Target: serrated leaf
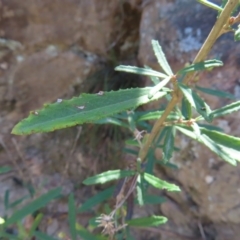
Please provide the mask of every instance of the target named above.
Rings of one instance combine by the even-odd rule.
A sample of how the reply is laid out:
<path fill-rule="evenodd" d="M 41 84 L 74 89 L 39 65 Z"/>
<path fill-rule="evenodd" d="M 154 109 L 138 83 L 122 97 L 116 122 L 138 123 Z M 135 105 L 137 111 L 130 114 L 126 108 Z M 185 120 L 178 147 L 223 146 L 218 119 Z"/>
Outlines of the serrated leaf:
<path fill-rule="evenodd" d="M 175 135 L 174 130 L 175 132 L 174 127 L 169 127 L 167 130 L 164 141 L 163 148 L 163 161 L 166 162 L 167 162 L 171 159 L 173 151 L 174 151 L 174 137 Z"/>
<path fill-rule="evenodd" d="M 45 194 L 41 195 L 41 196 L 25 206 L 21 208 L 21 209 L 14 212 L 11 217 L 10 217 L 6 220 L 5 225 L 8 226 L 12 224 L 21 220 L 28 215 L 32 214 L 33 213 L 37 210 L 47 205 L 47 203 L 60 196 L 61 192 L 61 188 L 57 188 L 52 190 L 51 190 Z"/>
<path fill-rule="evenodd" d="M 83 212 L 87 210 L 91 209 L 95 206 L 108 199 L 112 196 L 114 191 L 114 187 L 110 187 L 105 190 L 98 193 L 94 196 L 90 198 L 79 207 L 78 212 Z"/>
<path fill-rule="evenodd" d="M 163 189 L 165 189 L 169 191 L 180 191 L 180 188 L 177 186 L 173 184 L 171 184 L 156 177 L 147 173 L 143 173 L 145 174 L 143 175 L 145 180 L 150 184 L 156 188 Z"/>
<path fill-rule="evenodd" d="M 127 222 L 128 225 L 134 227 L 145 227 L 158 226 L 167 222 L 168 219 L 166 217 L 160 216 L 149 216 L 151 217 L 146 217 L 133 219 L 128 221 Z"/>
<path fill-rule="evenodd" d="M 68 218 L 69 226 L 70 228 L 71 240 L 75 240 L 77 239 L 76 222 L 76 210 L 74 198 L 73 193 L 71 193 L 68 200 Z"/>
<path fill-rule="evenodd" d="M 187 99 L 185 98 L 187 97 L 183 97 L 182 100 L 182 106 L 181 108 L 183 117 L 187 120 L 190 120 L 192 117 L 192 109 L 191 105 Z"/>
<path fill-rule="evenodd" d="M 193 64 L 190 65 L 178 71 L 178 74 L 183 74 L 195 71 L 201 71 L 211 68 L 223 66 L 223 62 L 219 60 L 214 59 L 212 60 L 208 60 L 201 62 Z"/>
<path fill-rule="evenodd" d="M 203 144 L 207 147 L 213 152 L 215 153 L 221 158 L 226 161 L 235 166 L 236 164 L 236 157 L 238 157 L 237 153 L 236 155 L 236 150 L 232 150 L 221 145 L 211 139 L 205 134 L 201 134 L 200 138 L 199 136 L 198 138 L 192 129 L 186 127 L 180 126 L 176 126 L 176 128 L 186 135 L 198 141 Z M 201 130 L 202 132 L 202 129 Z"/>
<path fill-rule="evenodd" d="M 240 158 L 240 138 L 228 135 L 224 133 L 216 131 L 210 130 L 203 128 L 201 130 L 202 134 L 204 134 L 206 135 L 215 142 L 228 148 L 237 150 L 238 152 L 239 150 L 239 160 Z"/>
<path fill-rule="evenodd" d="M 72 126 L 79 124 L 93 122 L 110 116 L 123 111 L 128 110 L 157 99 L 165 95 L 167 92 L 159 92 L 149 101 L 148 95 L 151 88 L 147 87 L 145 88 L 138 88 L 115 91 L 107 92 L 100 96 L 96 94 L 82 94 L 78 97 L 75 97 L 70 100 L 65 100 L 51 104 L 45 106 L 42 110 L 38 110 L 30 114 L 29 117 L 21 121 L 13 128 L 12 133 L 19 135 L 41 132 L 48 132 Z"/>
<path fill-rule="evenodd" d="M 236 99 L 236 97 L 234 95 L 224 91 L 216 90 L 208 88 L 204 88 L 199 86 L 196 86 L 196 89 L 204 93 L 215 96 L 219 97 L 232 99 Z"/>
<path fill-rule="evenodd" d="M 150 99 L 158 92 L 166 85 L 167 85 L 167 84 L 171 79 L 171 77 L 169 77 L 162 80 L 162 81 L 155 86 L 151 88 L 150 92 L 149 93 L 148 98 Z"/>
<path fill-rule="evenodd" d="M 181 90 L 183 94 L 189 102 L 191 105 L 191 106 L 195 108 L 199 114 L 203 116 L 203 117 L 206 121 L 211 122 L 212 120 L 211 110 L 209 106 L 208 106 L 206 102 L 205 102 L 198 96 L 196 92 L 195 92 L 191 89 L 185 85 L 180 83 L 178 85 Z"/>
<path fill-rule="evenodd" d="M 160 72 L 145 68 L 141 68 L 133 66 L 127 66 L 121 65 L 115 68 L 116 71 L 122 71 L 136 74 L 140 75 L 153 76 L 158 77 L 163 79 L 169 77 L 165 74 Z"/>
<path fill-rule="evenodd" d="M 34 231 L 34 236 L 38 237 L 37 238 L 37 239 L 42 240 L 57 240 L 57 239 L 50 236 L 42 232 L 38 231 L 36 231 L 35 233 Z"/>
<path fill-rule="evenodd" d="M 204 128 L 211 131 L 213 130 L 214 131 L 223 132 L 223 129 L 219 127 L 213 125 L 203 124 L 199 124 L 201 123 L 198 124 L 201 129 Z"/>
<path fill-rule="evenodd" d="M 159 119 L 164 112 L 165 111 L 154 111 L 144 114 L 137 119 L 137 122 L 142 121 L 155 120 Z M 179 117 L 175 112 L 171 112 L 168 116 L 167 119 L 170 120 L 175 120 L 179 119 Z"/>
<path fill-rule="evenodd" d="M 155 55 L 157 58 L 159 64 L 164 71 L 168 76 L 172 76 L 173 74 L 172 70 L 167 61 L 165 57 L 165 55 L 163 51 L 162 50 L 161 46 L 160 46 L 158 41 L 154 40 L 152 40 L 152 45 Z"/>
<path fill-rule="evenodd" d="M 88 178 L 83 181 L 84 184 L 86 185 L 101 184 L 105 183 L 109 181 L 115 180 L 126 177 L 131 176 L 132 176 L 137 173 L 135 171 L 125 170 L 110 170 L 94 176 Z"/>
<path fill-rule="evenodd" d="M 230 114 L 234 112 L 239 110 L 240 108 L 240 101 L 236 101 L 238 102 L 235 102 L 220 108 L 213 111 L 212 112 L 211 114 L 212 118 L 220 117 L 225 115 Z"/>

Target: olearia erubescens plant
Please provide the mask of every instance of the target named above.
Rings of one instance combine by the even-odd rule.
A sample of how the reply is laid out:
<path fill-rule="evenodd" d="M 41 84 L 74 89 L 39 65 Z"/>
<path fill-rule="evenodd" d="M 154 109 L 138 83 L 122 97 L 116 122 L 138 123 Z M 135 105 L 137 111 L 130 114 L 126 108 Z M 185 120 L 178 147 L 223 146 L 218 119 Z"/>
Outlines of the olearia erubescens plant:
<path fill-rule="evenodd" d="M 197 85 L 196 74 L 201 71 L 223 66 L 222 61 L 214 59 L 206 59 L 216 40 L 222 35 L 228 32 L 234 32 L 234 41 L 240 41 L 240 28 L 234 26 L 240 22 L 240 13 L 236 14 L 236 10 L 239 4 L 239 0 L 222 0 L 222 7 L 205 0 L 197 0 L 203 4 L 218 11 L 218 16 L 215 24 L 191 65 L 185 67 L 174 73 L 169 65 L 161 47 L 157 41 L 152 41 L 153 50 L 160 66 L 163 71 L 159 72 L 147 67 L 142 68 L 129 66 L 119 66 L 114 70 L 149 76 L 154 84 L 143 88 L 136 88 L 107 92 L 101 91 L 95 94 L 82 94 L 69 100 L 58 99 L 54 104 L 46 104 L 42 109 L 31 112 L 29 116 L 17 124 L 12 130 L 12 134 L 21 135 L 48 132 L 85 123 L 106 124 L 114 124 L 130 130 L 135 138 L 126 141 L 126 150 L 135 156 L 135 161 L 130 164 L 127 169 L 118 169 L 104 172 L 86 179 L 83 183 L 87 185 L 101 184 L 114 180 L 119 180 L 118 184 L 99 193 L 76 209 L 72 193 L 69 198 L 69 222 L 71 239 L 75 240 L 79 236 L 85 239 L 105 239 L 104 236 L 94 235 L 77 223 L 76 214 L 87 210 L 113 196 L 116 204 L 111 208 L 106 206 L 106 211 L 90 221 L 90 227 L 102 227 L 102 233 L 112 239 L 122 239 L 123 235 L 128 239 L 135 239 L 130 235 L 129 227 L 142 227 L 157 226 L 166 222 L 168 218 L 161 216 L 151 216 L 132 219 L 134 202 L 140 205 L 159 203 L 163 201 L 162 197 L 147 194 L 147 190 L 150 185 L 156 188 L 168 191 L 180 191 L 180 187 L 160 179 L 152 174 L 155 164 L 164 164 L 171 167 L 170 160 L 176 148 L 174 144 L 177 133 L 182 133 L 204 145 L 224 160 L 235 166 L 240 159 L 240 138 L 225 134 L 217 127 L 210 124 L 215 119 L 234 112 L 240 109 L 240 101 L 234 101 L 235 97 L 229 93 L 217 90 L 205 88 Z M 53 199 L 60 196 L 60 189 L 54 189 L 31 203 L 14 213 L 10 217 L 0 218 L 0 237 L 10 236 L 5 231 L 10 225 L 19 221 L 43 206 Z M 200 92 L 220 97 L 231 98 L 233 102 L 213 111 L 200 95 Z M 160 99 L 165 97 L 168 102 L 164 110 L 136 111 L 137 107 Z M 24 232 L 28 237 L 35 236 L 40 239 L 55 239 L 37 230 L 38 225 L 42 216 L 39 216 L 33 223 L 32 227 L 28 233 Z M 157 147 L 162 149 L 162 157 L 161 161 L 154 159 L 154 152 Z M 155 120 L 153 127 L 147 122 L 151 120 Z M 135 190 L 137 198 L 133 199 Z"/>

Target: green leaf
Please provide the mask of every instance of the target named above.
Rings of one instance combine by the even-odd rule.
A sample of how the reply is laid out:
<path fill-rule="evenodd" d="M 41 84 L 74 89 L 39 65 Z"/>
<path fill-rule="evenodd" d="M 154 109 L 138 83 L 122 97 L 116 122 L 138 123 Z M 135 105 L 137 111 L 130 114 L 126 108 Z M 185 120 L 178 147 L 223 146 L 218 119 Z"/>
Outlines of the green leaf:
<path fill-rule="evenodd" d="M 105 190 L 98 193 L 94 196 L 90 198 L 78 208 L 78 212 L 83 212 L 87 210 L 91 209 L 95 206 L 108 199 L 112 196 L 114 191 L 114 187 L 110 187 Z"/>
<path fill-rule="evenodd" d="M 144 194 L 144 205 L 150 204 L 148 205 L 156 204 L 160 204 L 166 202 L 167 200 L 166 198 L 159 196 L 152 195 L 146 194 Z"/>
<path fill-rule="evenodd" d="M 154 176 L 147 173 L 143 173 L 145 174 L 143 175 L 145 180 L 150 184 L 156 188 L 163 189 L 165 189 L 169 191 L 180 191 L 180 188 L 177 186 L 173 184 L 171 184 L 160 179 Z"/>
<path fill-rule="evenodd" d="M 155 120 L 159 119 L 164 112 L 165 111 L 154 111 L 144 114 L 137 119 L 137 122 L 142 121 Z M 167 119 L 170 120 L 178 120 L 179 118 L 179 117 L 175 112 L 171 112 L 168 116 Z"/>
<path fill-rule="evenodd" d="M 76 125 L 79 124 L 93 122 L 115 114 L 122 111 L 128 110 L 149 102 L 148 94 L 151 88 L 148 87 L 144 88 L 138 88 L 115 91 L 108 92 L 100 96 L 97 94 L 82 94 L 78 97 L 75 97 L 70 100 L 61 100 L 63 101 L 47 105 L 42 109 L 31 113 L 28 118 L 25 119 L 20 122 L 13 128 L 12 133 L 20 135 L 41 132 L 47 132 Z M 150 100 L 155 100 L 164 96 L 167 92 L 159 92 Z"/>
<path fill-rule="evenodd" d="M 205 102 L 198 96 L 196 92 L 195 92 L 191 89 L 185 85 L 184 85 L 180 83 L 178 85 L 181 90 L 183 94 L 184 95 L 191 105 L 191 106 L 195 108 L 199 114 L 203 116 L 203 117 L 206 121 L 211 122 L 212 120 L 211 110 L 209 106 L 208 106 L 206 102 Z"/>
<path fill-rule="evenodd" d="M 125 123 L 115 118 L 111 117 L 106 117 L 108 118 L 101 119 L 94 122 L 94 124 L 109 124 L 116 125 L 122 127 L 128 128 L 128 125 Z"/>
<path fill-rule="evenodd" d="M 137 173 L 135 171 L 125 170 L 110 170 L 94 176 L 88 178 L 83 181 L 84 184 L 86 185 L 101 184 L 105 183 L 109 181 L 115 180 L 126 177 L 131 176 L 132 176 Z"/>
<path fill-rule="evenodd" d="M 205 134 L 201 134 L 200 136 L 196 136 L 192 129 L 186 127 L 180 126 L 176 126 L 176 128 L 186 135 L 198 141 L 203 144 L 220 157 L 224 160 L 235 166 L 236 165 L 236 161 L 240 159 L 239 158 L 236 150 L 228 148 L 220 144 L 219 144 L 210 138 Z M 204 131 L 202 128 L 201 131 Z"/>
<path fill-rule="evenodd" d="M 153 76 L 158 77 L 163 79 L 169 77 L 165 74 L 160 72 L 145 68 L 141 68 L 132 66 L 127 66 L 121 65 L 115 68 L 116 71 L 122 71 L 136 74 L 140 75 Z"/>
<path fill-rule="evenodd" d="M 225 115 L 230 114 L 234 112 L 239 110 L 240 108 L 240 101 L 236 101 L 238 102 L 235 102 L 220 108 L 213 111 L 212 112 L 211 114 L 212 118 L 220 117 Z"/>
<path fill-rule="evenodd" d="M 163 160 L 164 162 L 168 162 L 172 157 L 172 154 L 174 150 L 174 143 L 175 131 L 174 127 L 169 127 L 167 130 L 166 135 L 164 140 L 163 149 Z"/>
<path fill-rule="evenodd" d="M 224 9 L 223 8 L 219 6 L 218 5 L 211 2 L 207 0 L 196 0 L 199 2 L 203 4 L 203 5 L 207 5 L 206 6 L 216 10 L 220 12 Z"/>
<path fill-rule="evenodd" d="M 224 146 L 231 149 L 236 149 L 234 150 L 239 151 L 239 161 L 240 159 L 240 138 L 228 135 L 224 133 L 216 131 L 210 130 L 203 128 L 201 128 L 201 132 L 206 135 L 216 143 Z"/>
<path fill-rule="evenodd" d="M 223 66 L 223 62 L 219 60 L 214 59 L 212 60 L 208 60 L 201 62 L 193 64 L 184 68 L 179 71 L 178 70 L 178 74 L 184 74 L 190 72 L 197 71 L 201 71 L 211 68 Z"/>
<path fill-rule="evenodd" d="M 50 236 L 46 234 L 39 231 L 36 231 L 34 234 L 35 237 L 36 235 L 37 239 L 42 240 L 57 240 L 57 239 Z"/>
<path fill-rule="evenodd" d="M 187 120 L 190 120 L 192 117 L 192 109 L 191 105 L 187 99 L 185 98 L 187 97 L 183 97 L 182 100 L 182 106 L 181 110 L 182 108 L 182 113 L 183 117 Z"/>
<path fill-rule="evenodd" d="M 2 166 L 4 167 L 0 167 L 0 174 L 3 174 L 8 172 L 12 170 L 11 167 L 7 166 Z"/>
<path fill-rule="evenodd" d="M 43 217 L 43 214 L 41 213 L 39 213 L 34 220 L 34 221 L 29 232 L 29 237 L 33 237 L 37 228 L 39 225 Z"/>
<path fill-rule="evenodd" d="M 59 197 L 61 193 L 61 188 L 58 188 L 51 190 L 45 194 L 41 195 L 41 196 L 30 203 L 23 207 L 19 210 L 14 212 L 11 217 L 6 220 L 5 225 L 6 226 L 8 226 L 21 220 L 28 215 L 32 214 L 33 213 L 37 210 L 47 205 L 47 203 L 48 203 L 57 197 Z"/>
<path fill-rule="evenodd" d="M 145 205 L 144 204 L 144 196 L 143 198 L 144 194 L 143 183 L 141 175 L 139 175 L 137 179 L 137 196 L 138 204 L 141 206 Z"/>
<path fill-rule="evenodd" d="M 150 99 L 158 92 L 166 85 L 167 85 L 167 84 L 171 79 L 171 77 L 168 77 L 164 79 L 159 83 L 155 86 L 151 88 L 150 92 L 149 93 L 148 98 Z"/>
<path fill-rule="evenodd" d="M 138 218 L 127 221 L 127 223 L 129 226 L 136 227 L 145 227 L 158 226 L 167 222 L 167 218 L 162 216 L 153 216 L 149 217 L 146 217 Z"/>
<path fill-rule="evenodd" d="M 82 238 L 80 239 L 87 240 L 106 240 L 109 239 L 102 236 L 98 236 L 91 233 L 84 229 L 79 229 L 81 230 L 77 230 L 78 235 Z"/>
<path fill-rule="evenodd" d="M 165 55 L 163 51 L 162 50 L 161 46 L 160 46 L 158 41 L 154 40 L 152 40 L 152 45 L 155 55 L 157 58 L 159 64 L 164 71 L 168 76 L 172 76 L 173 74 L 172 70 L 167 61 L 165 57 Z"/>
<path fill-rule="evenodd" d="M 236 97 L 234 95 L 224 91 L 216 90 L 208 88 L 204 88 L 199 86 L 196 86 L 196 89 L 204 93 L 215 96 L 219 97 L 232 99 L 236 99 Z"/>
<path fill-rule="evenodd" d="M 76 222 L 76 210 L 74 198 L 73 193 L 71 193 L 68 200 L 68 218 L 70 230 L 71 238 L 71 240 L 75 240 L 77 239 Z"/>

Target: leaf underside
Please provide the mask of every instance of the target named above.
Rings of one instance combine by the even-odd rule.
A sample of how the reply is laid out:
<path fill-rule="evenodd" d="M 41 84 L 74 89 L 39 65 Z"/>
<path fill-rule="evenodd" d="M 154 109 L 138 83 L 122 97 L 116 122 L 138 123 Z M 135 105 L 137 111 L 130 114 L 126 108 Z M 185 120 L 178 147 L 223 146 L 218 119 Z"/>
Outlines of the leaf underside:
<path fill-rule="evenodd" d="M 145 88 L 138 88 L 115 91 L 107 92 L 103 94 L 82 94 L 78 97 L 75 97 L 70 100 L 64 100 L 51 104 L 45 105 L 43 109 L 33 112 L 25 119 L 20 122 L 13 128 L 12 133 L 18 135 L 24 135 L 41 132 L 50 132 L 55 130 L 74 126 L 78 124 L 89 123 L 93 122 L 126 110 L 135 108 L 141 105 L 157 99 L 165 95 L 166 92 L 157 92 L 152 99 L 147 98 L 151 88 L 147 87 Z"/>

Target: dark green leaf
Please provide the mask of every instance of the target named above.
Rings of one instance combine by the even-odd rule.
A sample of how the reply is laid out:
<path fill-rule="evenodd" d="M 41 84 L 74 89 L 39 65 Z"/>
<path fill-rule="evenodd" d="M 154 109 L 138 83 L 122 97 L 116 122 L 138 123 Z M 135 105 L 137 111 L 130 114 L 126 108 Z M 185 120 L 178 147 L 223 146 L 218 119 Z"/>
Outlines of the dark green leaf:
<path fill-rule="evenodd" d="M 167 130 L 166 135 L 164 140 L 163 149 L 163 160 L 164 162 L 168 162 L 171 159 L 173 151 L 174 151 L 174 142 L 175 132 L 174 127 L 169 127 Z"/>
<path fill-rule="evenodd" d="M 178 85 L 184 95 L 191 105 L 191 106 L 195 108 L 199 114 L 203 116 L 206 121 L 211 122 L 212 120 L 211 110 L 207 103 L 202 100 L 194 91 L 185 85 L 184 85 L 180 83 Z"/>
<path fill-rule="evenodd" d="M 34 234 L 35 237 L 36 235 L 37 239 L 42 240 L 57 240 L 57 239 L 50 236 L 46 234 L 39 231 L 36 231 Z"/>
<path fill-rule="evenodd" d="M 101 184 L 105 183 L 109 181 L 115 180 L 126 177 L 131 176 L 132 176 L 137 173 L 136 172 L 128 170 L 109 170 L 111 171 L 104 172 L 100 174 L 96 175 L 92 177 L 90 177 L 84 180 L 83 183 L 86 185 Z"/>
<path fill-rule="evenodd" d="M 152 41 L 152 45 L 155 55 L 157 58 L 159 64 L 164 71 L 168 76 L 172 76 L 173 74 L 173 73 L 170 66 L 169 65 L 165 57 L 165 56 L 164 52 L 163 52 L 161 47 L 158 42 L 159 41 L 153 40 Z"/>
<path fill-rule="evenodd" d="M 173 184 L 171 184 L 160 179 L 154 176 L 147 173 L 143 173 L 145 174 L 143 175 L 145 180 L 150 184 L 156 188 L 163 189 L 165 189 L 169 191 L 180 191 L 180 188 L 177 186 Z"/>
<path fill-rule="evenodd" d="M 71 238 L 71 240 L 75 240 L 77 239 L 76 222 L 76 210 L 74 198 L 73 193 L 71 193 L 68 200 L 68 218 L 70 230 Z"/>
<path fill-rule="evenodd" d="M 236 99 L 237 98 L 233 95 L 229 93 L 224 91 L 216 90 L 208 88 L 204 88 L 199 86 L 196 86 L 196 89 L 204 93 L 215 96 L 219 97 L 232 99 Z"/>
<path fill-rule="evenodd" d="M 28 215 L 32 214 L 33 213 L 37 210 L 47 205 L 47 203 L 60 196 L 61 192 L 61 188 L 58 188 L 51 190 L 45 194 L 41 195 L 41 196 L 30 203 L 23 207 L 19 210 L 14 212 L 12 216 L 6 220 L 5 226 L 8 226 L 12 224 L 21 220 Z"/>
<path fill-rule="evenodd" d="M 167 85 L 167 84 L 171 79 L 171 77 L 167 77 L 169 78 L 164 79 L 159 83 L 151 88 L 150 92 L 149 93 L 148 98 L 150 99 L 158 92 L 166 85 Z"/>
<path fill-rule="evenodd" d="M 167 222 L 167 218 L 162 216 L 150 216 L 152 217 L 148 217 L 138 218 L 127 221 L 127 223 L 129 226 L 138 227 L 145 227 L 158 226 Z"/>
<path fill-rule="evenodd" d="M 212 130 L 210 131 L 214 130 L 213 131 L 223 132 L 223 129 L 219 127 L 211 125 L 205 124 L 200 124 L 199 122 L 199 125 L 198 123 L 199 127 L 204 128 L 208 130 Z"/>
<path fill-rule="evenodd" d="M 138 88 L 115 91 L 107 92 L 100 96 L 97 94 L 82 94 L 78 97 L 75 97 L 70 100 L 62 100 L 62 102 L 57 102 L 53 104 L 46 105 L 43 109 L 32 112 L 28 117 L 17 124 L 12 131 L 13 134 L 23 135 L 24 134 L 30 134 L 40 132 L 48 132 L 67 127 L 74 126 L 78 124 L 93 122 L 110 116 L 122 111 L 124 111 L 135 108 L 150 101 L 148 95 L 151 88 L 147 87 L 145 88 Z M 150 100 L 152 101 L 164 96 L 167 92 L 159 92 Z"/>
<path fill-rule="evenodd" d="M 91 209 L 95 206 L 108 199 L 112 196 L 114 191 L 114 187 L 110 187 L 105 190 L 98 193 L 94 196 L 90 198 L 84 203 L 79 207 L 78 212 L 83 212 L 87 210 Z"/>
<path fill-rule="evenodd" d="M 78 235 L 82 238 L 80 239 L 87 240 L 107 240 L 108 238 L 101 236 L 95 235 L 91 233 L 84 229 L 80 229 L 82 230 L 77 230 Z"/>
<path fill-rule="evenodd" d="M 152 195 L 146 194 L 144 194 L 144 205 L 150 204 L 148 205 L 156 204 L 160 204 L 166 202 L 167 200 L 166 198 L 159 196 Z M 138 203 L 137 200 L 136 203 Z"/>
<path fill-rule="evenodd" d="M 220 108 L 213 111 L 212 111 L 211 115 L 213 118 L 220 117 L 225 115 L 230 114 L 234 112 L 239 110 L 240 108 L 240 101 L 236 101 L 238 102 L 235 102 Z"/>
<path fill-rule="evenodd" d="M 7 166 L 2 166 L 4 167 L 0 167 L 0 174 L 3 174 L 8 172 L 11 171 L 11 167 Z"/>
<path fill-rule="evenodd" d="M 184 74 L 190 72 L 197 71 L 201 71 L 211 68 L 223 66 L 223 62 L 219 60 L 214 59 L 212 60 L 208 60 L 201 62 L 193 64 L 184 68 L 177 72 L 180 74 Z"/>
<path fill-rule="evenodd" d="M 116 71 L 122 71 L 136 74 L 149 76 L 153 76 L 158 77 L 163 79 L 169 76 L 166 75 L 166 74 L 156 71 L 149 69 L 136 67 L 132 66 L 127 66 L 121 65 L 115 68 Z"/>
<path fill-rule="evenodd" d="M 192 109 L 191 105 L 187 99 L 185 98 L 187 97 L 183 97 L 182 100 L 182 106 L 181 110 L 182 108 L 182 113 L 183 117 L 187 120 L 190 120 L 192 117 Z"/>
<path fill-rule="evenodd" d="M 6 210 L 8 209 L 9 205 L 9 190 L 6 190 L 4 196 L 4 206 Z"/>

